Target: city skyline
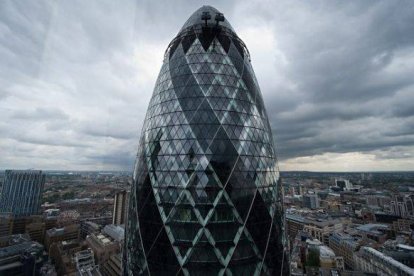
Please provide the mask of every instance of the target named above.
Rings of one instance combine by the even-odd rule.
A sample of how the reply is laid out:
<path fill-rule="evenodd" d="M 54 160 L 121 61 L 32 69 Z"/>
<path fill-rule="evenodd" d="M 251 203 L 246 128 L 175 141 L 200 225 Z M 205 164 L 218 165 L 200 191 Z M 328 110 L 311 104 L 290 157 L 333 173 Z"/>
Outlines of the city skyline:
<path fill-rule="evenodd" d="M 296 170 L 327 171 L 401 171 L 414 169 L 413 80 L 411 76 L 414 68 L 412 20 L 414 13 L 412 6 L 388 2 L 343 2 L 316 3 L 284 2 L 272 3 L 207 1 L 226 14 L 236 31 L 248 46 L 275 138 L 281 171 Z M 181 18 L 186 18 L 203 3 L 184 1 L 176 3 L 127 2 L 123 5 L 91 2 L 86 3 L 40 2 L 24 3 L 3 1 L 0 5 L 0 58 L 4 61 L 0 66 L 0 111 L 5 118 L 0 124 L 0 169 L 17 168 L 84 170 L 132 170 L 141 126 L 136 122 L 142 122 L 160 68 L 165 46 L 181 26 Z"/>

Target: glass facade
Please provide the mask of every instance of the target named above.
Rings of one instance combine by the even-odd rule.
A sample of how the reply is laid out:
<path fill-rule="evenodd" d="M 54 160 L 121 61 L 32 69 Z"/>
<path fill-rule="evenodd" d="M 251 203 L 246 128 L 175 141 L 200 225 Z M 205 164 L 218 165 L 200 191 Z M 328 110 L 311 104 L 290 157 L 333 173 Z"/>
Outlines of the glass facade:
<path fill-rule="evenodd" d="M 285 254 L 284 223 L 281 188 L 271 131 L 260 90 L 251 65 L 248 50 L 229 24 L 215 8 L 204 6 L 193 14 L 167 48 L 164 59 L 149 106 L 143 128 L 136 161 L 126 229 L 124 275 L 280 275 L 289 271 Z"/>
<path fill-rule="evenodd" d="M 6 170 L 5 173 L 4 183 L 1 190 L 0 197 L 0 212 L 12 213 L 15 217 L 23 216 L 27 216 L 39 214 L 40 210 L 42 196 L 45 180 L 45 176 L 42 171 L 32 170 Z"/>

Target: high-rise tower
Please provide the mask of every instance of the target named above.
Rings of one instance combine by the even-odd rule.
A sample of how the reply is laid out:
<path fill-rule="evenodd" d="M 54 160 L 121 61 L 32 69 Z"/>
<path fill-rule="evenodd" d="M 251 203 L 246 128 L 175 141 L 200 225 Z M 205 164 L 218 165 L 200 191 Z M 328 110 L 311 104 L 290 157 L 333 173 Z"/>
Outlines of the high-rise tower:
<path fill-rule="evenodd" d="M 0 212 L 9 212 L 16 216 L 28 216 L 39 213 L 40 209 L 41 201 L 45 180 L 45 176 L 42 171 L 28 170 L 27 171 L 21 170 L 6 170 L 5 173 L 4 183 L 1 191 L 0 200 Z"/>
<path fill-rule="evenodd" d="M 164 60 L 149 106 L 145 120 L 136 161 L 128 215 L 124 269 L 124 274 L 135 275 L 280 275 L 288 271 L 283 224 L 284 219 L 279 175 L 271 131 L 260 90 L 251 65 L 247 48 L 221 13 L 211 6 L 203 6 L 192 15 L 169 45 L 165 53 Z"/>

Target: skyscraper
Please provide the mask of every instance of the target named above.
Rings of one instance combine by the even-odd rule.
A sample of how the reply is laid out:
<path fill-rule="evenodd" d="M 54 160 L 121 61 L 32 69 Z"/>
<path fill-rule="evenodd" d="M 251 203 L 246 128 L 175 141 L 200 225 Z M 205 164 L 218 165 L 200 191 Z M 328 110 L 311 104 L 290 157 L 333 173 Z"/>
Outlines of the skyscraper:
<path fill-rule="evenodd" d="M 41 203 L 41 199 L 46 176 L 41 171 L 31 170 L 5 170 L 5 176 L 0 198 L 0 212 L 9 212 L 16 216 L 29 216 L 34 214 L 38 214 Z"/>
<path fill-rule="evenodd" d="M 127 226 L 124 274 L 134 275 L 280 275 L 288 272 L 284 233 L 284 219 L 279 175 L 271 131 L 260 90 L 251 65 L 248 50 L 229 23 L 219 11 L 209 6 L 203 6 L 192 15 L 169 45 L 165 53 L 164 60 L 145 119 L 134 171 L 134 179 L 131 193 Z"/>

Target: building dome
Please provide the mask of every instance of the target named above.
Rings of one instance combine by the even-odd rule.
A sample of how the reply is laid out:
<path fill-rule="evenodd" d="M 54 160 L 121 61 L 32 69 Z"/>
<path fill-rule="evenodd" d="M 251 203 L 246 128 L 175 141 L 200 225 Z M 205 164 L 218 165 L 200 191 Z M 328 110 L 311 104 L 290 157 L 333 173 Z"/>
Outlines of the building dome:
<path fill-rule="evenodd" d="M 249 54 L 246 47 L 220 12 L 210 6 L 204 6 L 193 14 L 167 48 L 164 59 L 147 112 L 140 140 L 133 178 L 126 231 L 124 274 L 131 275 L 279 275 L 288 271 L 283 225 L 282 193 L 271 131 L 260 90 L 251 65 Z"/>
<path fill-rule="evenodd" d="M 204 25 L 206 21 L 202 19 L 203 12 L 204 13 L 209 13 L 211 17 L 209 24 L 210 23 L 215 24 L 215 15 L 220 13 L 217 9 L 211 6 L 202 6 L 202 7 L 195 11 L 185 23 L 181 29 L 180 32 L 187 29 L 187 28 L 192 27 L 199 25 Z M 221 27 L 225 27 L 233 31 L 234 31 L 232 27 L 228 21 L 224 17 L 224 21 L 219 23 Z"/>

